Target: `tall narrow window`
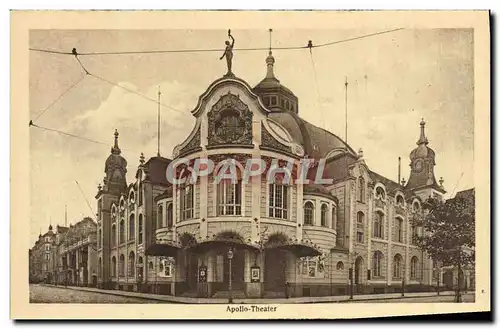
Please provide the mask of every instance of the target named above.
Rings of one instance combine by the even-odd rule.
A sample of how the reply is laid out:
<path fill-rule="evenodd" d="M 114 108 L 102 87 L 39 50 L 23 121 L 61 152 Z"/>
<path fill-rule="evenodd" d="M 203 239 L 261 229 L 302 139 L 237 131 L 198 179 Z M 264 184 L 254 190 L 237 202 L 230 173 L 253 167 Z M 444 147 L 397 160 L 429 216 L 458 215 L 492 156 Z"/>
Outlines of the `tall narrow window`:
<path fill-rule="evenodd" d="M 396 218 L 396 228 L 395 226 L 396 232 L 396 238 L 398 242 L 403 242 L 403 220 L 400 218 Z"/>
<path fill-rule="evenodd" d="M 360 212 L 357 213 L 357 222 L 358 226 L 362 226 L 364 223 L 364 213 L 360 211 Z"/>
<path fill-rule="evenodd" d="M 156 228 L 158 229 L 163 227 L 163 207 L 160 203 L 160 205 L 158 205 L 157 218 L 157 223 Z"/>
<path fill-rule="evenodd" d="M 304 225 L 313 225 L 314 215 L 314 206 L 312 202 L 309 201 L 305 203 L 304 208 Z"/>
<path fill-rule="evenodd" d="M 139 215 L 138 232 L 138 243 L 141 244 L 143 243 L 143 215 L 141 214 Z"/>
<path fill-rule="evenodd" d="M 405 206 L 404 205 L 404 198 L 400 195 L 399 194 L 396 198 L 396 204 L 401 207 Z"/>
<path fill-rule="evenodd" d="M 133 214 L 131 214 L 129 220 L 129 240 L 131 241 L 135 240 L 135 215 Z"/>
<path fill-rule="evenodd" d="M 170 228 L 173 226 L 173 205 L 172 203 L 168 203 L 167 208 L 167 227 Z"/>
<path fill-rule="evenodd" d="M 131 251 L 129 255 L 128 264 L 128 276 L 132 277 L 135 276 L 135 255 L 133 251 Z"/>
<path fill-rule="evenodd" d="M 98 232 L 98 248 L 101 248 L 102 244 L 102 229 L 99 229 Z"/>
<path fill-rule="evenodd" d="M 361 202 L 365 202 L 365 181 L 363 177 L 359 177 L 358 182 L 358 201 Z"/>
<path fill-rule="evenodd" d="M 119 258 L 119 276 L 124 276 L 125 272 L 125 258 L 123 254 L 121 254 Z"/>
<path fill-rule="evenodd" d="M 288 186 L 281 184 L 269 184 L 269 217 L 283 219 L 288 219 Z"/>
<path fill-rule="evenodd" d="M 418 277 L 418 258 L 415 256 L 411 258 L 410 267 L 410 278 L 413 279 L 417 279 Z"/>
<path fill-rule="evenodd" d="M 193 218 L 194 196 L 193 186 L 191 185 L 186 185 L 181 189 L 180 193 L 181 200 L 181 219 L 184 220 L 189 220 Z"/>
<path fill-rule="evenodd" d="M 372 266 L 373 274 L 374 277 L 380 277 L 382 272 L 381 273 L 383 256 L 382 253 L 379 251 L 375 251 L 373 255 L 373 262 Z"/>
<path fill-rule="evenodd" d="M 116 257 L 114 256 L 113 255 L 112 260 L 111 273 L 111 277 L 116 277 L 117 267 Z"/>
<path fill-rule="evenodd" d="M 416 245 L 418 242 L 418 228 L 417 224 L 413 223 L 412 222 L 411 231 L 411 240 L 413 245 Z"/>
<path fill-rule="evenodd" d="M 401 278 L 401 274 L 402 258 L 400 254 L 396 254 L 394 257 L 393 272 L 393 277 L 398 279 Z"/>
<path fill-rule="evenodd" d="M 332 208 L 332 228 L 336 230 L 337 228 L 337 208 L 333 207 Z"/>
<path fill-rule="evenodd" d="M 222 179 L 218 185 L 218 209 L 219 215 L 241 215 L 241 205 L 242 187 L 241 180 L 235 181 L 228 179 Z"/>
<path fill-rule="evenodd" d="M 120 229 L 119 242 L 120 244 L 125 242 L 125 223 L 123 218 L 120 222 Z"/>
<path fill-rule="evenodd" d="M 376 212 L 375 215 L 373 226 L 373 236 L 376 238 L 378 238 L 382 239 L 383 237 L 383 225 L 384 215 L 380 212 Z"/>
<path fill-rule="evenodd" d="M 328 213 L 328 206 L 325 204 L 324 203 L 321 207 L 321 226 L 326 227 L 328 227 L 327 217 Z"/>
<path fill-rule="evenodd" d="M 115 224 L 112 225 L 111 234 L 111 243 L 112 247 L 116 247 L 117 241 L 117 229 Z"/>

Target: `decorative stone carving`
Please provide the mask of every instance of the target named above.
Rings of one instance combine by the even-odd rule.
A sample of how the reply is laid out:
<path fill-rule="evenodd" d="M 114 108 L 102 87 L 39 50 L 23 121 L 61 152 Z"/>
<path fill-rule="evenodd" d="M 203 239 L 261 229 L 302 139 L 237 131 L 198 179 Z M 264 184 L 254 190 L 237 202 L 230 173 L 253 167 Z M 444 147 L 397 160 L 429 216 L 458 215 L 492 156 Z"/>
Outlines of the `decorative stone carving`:
<path fill-rule="evenodd" d="M 230 91 L 225 95 L 223 95 L 207 114 L 208 120 L 208 146 L 231 144 L 252 145 L 252 122 L 253 114 L 246 104 L 242 102 L 238 95 L 233 95 Z"/>
<path fill-rule="evenodd" d="M 261 146 L 264 147 L 287 152 L 291 154 L 292 150 L 291 147 L 285 146 L 285 145 L 281 143 L 272 136 L 261 122 L 261 141 L 262 139 Z"/>
<path fill-rule="evenodd" d="M 375 199 L 375 203 L 376 207 L 380 208 L 384 208 L 385 206 L 385 202 L 380 199 Z"/>
<path fill-rule="evenodd" d="M 200 149 L 201 139 L 201 131 L 199 126 L 195 134 L 192 139 L 188 142 L 188 144 L 181 149 L 179 153 L 180 154 L 184 154 L 192 152 L 198 149 Z"/>

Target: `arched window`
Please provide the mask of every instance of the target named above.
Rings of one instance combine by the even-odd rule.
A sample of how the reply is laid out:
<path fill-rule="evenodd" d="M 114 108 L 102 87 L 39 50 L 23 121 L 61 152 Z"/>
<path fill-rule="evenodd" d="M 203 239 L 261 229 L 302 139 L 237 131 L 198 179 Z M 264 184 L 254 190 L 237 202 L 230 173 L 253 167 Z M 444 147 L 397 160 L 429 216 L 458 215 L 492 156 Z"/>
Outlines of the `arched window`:
<path fill-rule="evenodd" d="M 168 203 L 167 206 L 167 218 L 166 223 L 168 228 L 171 228 L 173 225 L 173 205 L 172 203 Z"/>
<path fill-rule="evenodd" d="M 417 223 L 411 223 L 411 242 L 414 246 L 415 245 L 418 243 L 418 236 L 419 238 L 418 231 L 418 227 Z"/>
<path fill-rule="evenodd" d="M 383 254 L 379 251 L 375 251 L 373 255 L 372 266 L 373 276 L 376 277 L 380 277 L 382 272 L 382 268 Z"/>
<path fill-rule="evenodd" d="M 417 279 L 418 277 L 418 258 L 415 256 L 411 258 L 410 267 L 410 278 L 413 279 Z"/>
<path fill-rule="evenodd" d="M 269 217 L 273 218 L 286 219 L 288 218 L 288 186 L 283 184 L 269 184 Z"/>
<path fill-rule="evenodd" d="M 114 256 L 113 255 L 112 260 L 111 273 L 111 277 L 116 277 L 117 266 L 116 257 Z"/>
<path fill-rule="evenodd" d="M 382 200 L 385 200 L 385 193 L 384 189 L 380 186 L 379 185 L 376 189 L 376 197 Z"/>
<path fill-rule="evenodd" d="M 396 254 L 394 257 L 393 272 L 393 277 L 398 279 L 401 278 L 402 257 L 400 254 Z"/>
<path fill-rule="evenodd" d="M 313 225 L 314 213 L 314 206 L 312 202 L 309 201 L 305 203 L 304 208 L 304 225 Z"/>
<path fill-rule="evenodd" d="M 138 232 L 138 243 L 141 244 L 143 243 L 143 215 L 141 214 L 139 215 Z"/>
<path fill-rule="evenodd" d="M 328 211 L 328 206 L 326 204 L 322 204 L 321 209 L 321 226 L 326 227 L 328 227 L 327 219 Z"/>
<path fill-rule="evenodd" d="M 377 238 L 383 239 L 383 226 L 384 216 L 382 212 L 377 211 L 376 213 L 375 211 L 375 216 L 373 226 L 373 235 L 376 239 Z"/>
<path fill-rule="evenodd" d="M 336 266 L 336 269 L 339 270 L 344 270 L 344 263 L 340 261 L 339 261 Z"/>
<path fill-rule="evenodd" d="M 360 211 L 357 214 L 357 224 L 359 224 L 363 225 L 364 223 L 364 213 Z"/>
<path fill-rule="evenodd" d="M 159 268 L 158 270 L 161 274 L 164 270 L 163 262 L 161 262 L 159 264 Z"/>
<path fill-rule="evenodd" d="M 117 229 L 115 224 L 112 225 L 111 234 L 111 243 L 112 247 L 116 247 L 117 241 Z"/>
<path fill-rule="evenodd" d="M 148 265 L 148 269 L 151 270 L 155 269 L 154 268 L 153 262 L 151 260 Z"/>
<path fill-rule="evenodd" d="M 332 228 L 336 230 L 337 228 L 337 208 L 333 207 L 332 208 L 332 212 L 331 210 L 332 216 Z"/>
<path fill-rule="evenodd" d="M 133 251 L 132 250 L 129 254 L 128 263 L 128 276 L 132 276 L 131 277 L 135 276 L 135 255 Z"/>
<path fill-rule="evenodd" d="M 219 182 L 217 191 L 218 209 L 218 215 L 241 215 L 242 191 L 242 187 L 241 180 L 223 179 Z"/>
<path fill-rule="evenodd" d="M 193 218 L 194 212 L 194 187 L 189 184 L 185 184 L 180 190 L 180 195 L 181 199 L 180 202 L 181 216 L 181 220 L 189 220 Z"/>
<path fill-rule="evenodd" d="M 156 217 L 157 222 L 156 229 L 162 228 L 163 226 L 163 207 L 160 203 L 160 205 L 158 205 L 157 218 Z"/>
<path fill-rule="evenodd" d="M 133 214 L 131 214 L 129 220 L 129 233 L 128 231 L 129 236 L 129 240 L 131 240 L 131 241 L 135 239 L 135 215 Z"/>
<path fill-rule="evenodd" d="M 119 258 L 119 276 L 124 276 L 125 272 L 125 258 L 123 254 L 121 254 Z"/>
<path fill-rule="evenodd" d="M 404 238 L 403 231 L 403 219 L 399 218 L 396 218 L 395 225 L 396 241 L 399 242 L 403 242 L 403 236 Z"/>
<path fill-rule="evenodd" d="M 365 181 L 363 177 L 359 177 L 358 182 L 358 201 L 361 202 L 365 202 Z"/>
<path fill-rule="evenodd" d="M 125 242 L 125 223 L 123 218 L 120 222 L 120 228 L 119 243 L 121 244 Z"/>
<path fill-rule="evenodd" d="M 413 210 L 414 212 L 418 212 L 420 209 L 420 204 L 418 202 L 414 202 L 413 205 Z"/>
<path fill-rule="evenodd" d="M 129 203 L 133 204 L 135 201 L 135 195 L 134 191 L 131 191 L 130 195 L 129 196 Z"/>
<path fill-rule="evenodd" d="M 138 261 L 138 272 L 137 270 L 138 279 L 142 280 L 143 276 L 143 257 L 141 256 L 139 256 Z"/>
<path fill-rule="evenodd" d="M 404 198 L 400 195 L 399 194 L 396 198 L 396 204 L 401 207 L 405 206 L 404 205 Z"/>

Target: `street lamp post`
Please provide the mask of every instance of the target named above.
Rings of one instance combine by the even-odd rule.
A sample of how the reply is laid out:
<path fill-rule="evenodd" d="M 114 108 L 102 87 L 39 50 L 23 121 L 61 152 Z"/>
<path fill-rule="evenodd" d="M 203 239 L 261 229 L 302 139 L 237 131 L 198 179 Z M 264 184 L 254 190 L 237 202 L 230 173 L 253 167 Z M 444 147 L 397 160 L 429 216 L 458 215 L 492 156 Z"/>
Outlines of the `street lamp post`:
<path fill-rule="evenodd" d="M 228 299 L 230 304 L 233 302 L 232 293 L 232 259 L 234 254 L 232 248 L 230 247 L 227 254 L 228 259 L 229 273 Z"/>

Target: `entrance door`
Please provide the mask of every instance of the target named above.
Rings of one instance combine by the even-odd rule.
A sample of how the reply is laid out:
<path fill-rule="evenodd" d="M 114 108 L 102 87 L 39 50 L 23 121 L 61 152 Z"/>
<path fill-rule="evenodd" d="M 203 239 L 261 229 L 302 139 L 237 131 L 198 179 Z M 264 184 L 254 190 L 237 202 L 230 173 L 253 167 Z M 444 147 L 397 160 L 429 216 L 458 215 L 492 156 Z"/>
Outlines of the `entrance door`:
<path fill-rule="evenodd" d="M 188 289 L 191 290 L 196 290 L 197 288 L 198 262 L 197 255 L 188 253 L 187 256 L 187 263 L 186 265 L 187 269 L 186 273 L 187 275 L 187 279 Z"/>
<path fill-rule="evenodd" d="M 265 290 L 270 291 L 280 292 L 284 292 L 285 288 L 285 284 L 286 278 L 285 274 L 286 272 L 286 256 L 285 252 L 276 249 L 273 249 L 265 251 L 265 269 L 264 274 Z"/>

